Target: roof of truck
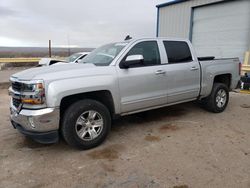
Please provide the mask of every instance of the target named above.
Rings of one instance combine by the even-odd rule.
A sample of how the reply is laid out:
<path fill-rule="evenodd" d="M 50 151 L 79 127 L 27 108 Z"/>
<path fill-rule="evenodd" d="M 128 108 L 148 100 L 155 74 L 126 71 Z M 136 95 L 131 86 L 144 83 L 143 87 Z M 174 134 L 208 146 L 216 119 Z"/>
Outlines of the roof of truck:
<path fill-rule="evenodd" d="M 121 42 L 127 43 L 126 42 L 128 43 L 141 40 L 156 40 L 158 39 L 163 40 L 178 41 L 189 41 L 189 39 L 182 38 L 168 37 L 147 37 L 143 38 L 136 38 L 124 41 Z"/>

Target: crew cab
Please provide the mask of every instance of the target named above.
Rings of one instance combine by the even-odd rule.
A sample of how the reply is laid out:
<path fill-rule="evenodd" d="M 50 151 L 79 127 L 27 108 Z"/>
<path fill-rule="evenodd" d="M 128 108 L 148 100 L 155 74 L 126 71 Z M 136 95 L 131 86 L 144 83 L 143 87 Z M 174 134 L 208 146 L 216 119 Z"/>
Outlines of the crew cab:
<path fill-rule="evenodd" d="M 240 63 L 238 58 L 224 59 L 215 59 L 211 57 L 199 58 L 197 57 L 190 41 L 182 39 L 160 38 L 147 38 L 143 39 L 136 39 L 108 44 L 96 49 L 77 64 L 67 64 L 59 66 L 43 67 L 32 68 L 15 74 L 10 77 L 12 85 L 8 90 L 11 96 L 10 108 L 12 125 L 22 133 L 41 143 L 56 143 L 61 135 L 69 145 L 82 149 L 88 149 L 97 146 L 103 142 L 110 131 L 112 119 L 130 114 L 186 102 L 198 100 L 203 103 L 204 107 L 208 110 L 215 113 L 223 112 L 227 106 L 229 99 L 229 91 L 235 88 L 240 78 Z"/>

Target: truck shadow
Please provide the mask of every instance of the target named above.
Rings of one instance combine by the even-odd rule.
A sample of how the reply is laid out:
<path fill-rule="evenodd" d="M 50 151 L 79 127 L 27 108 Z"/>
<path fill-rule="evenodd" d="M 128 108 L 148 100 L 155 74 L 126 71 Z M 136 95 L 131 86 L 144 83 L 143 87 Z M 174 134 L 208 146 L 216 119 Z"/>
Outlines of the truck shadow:
<path fill-rule="evenodd" d="M 131 124 L 141 124 L 154 122 L 155 123 L 159 122 L 163 120 L 172 120 L 178 118 L 179 118 L 188 114 L 191 108 L 200 108 L 195 103 L 191 102 L 183 104 L 177 105 L 162 108 L 148 111 L 134 114 L 126 116 L 124 116 L 114 121 L 113 125 L 113 129 L 116 129 L 116 127 L 122 126 L 126 124 L 126 126 L 129 126 Z"/>
<path fill-rule="evenodd" d="M 169 121 L 174 120 L 178 118 L 183 117 L 189 113 L 190 109 L 195 110 L 195 108 L 199 108 L 198 106 L 193 103 L 186 103 L 184 104 L 171 106 L 153 110 L 148 111 L 122 117 L 121 117 L 113 122 L 111 132 L 121 132 L 126 128 L 128 132 L 129 127 L 131 128 L 135 126 L 142 126 L 151 125 L 151 123 L 160 123 L 164 121 Z M 16 143 L 15 147 L 18 149 L 24 150 L 28 150 L 33 149 L 37 151 L 49 150 L 66 151 L 64 150 L 71 151 L 79 151 L 67 145 L 63 139 L 61 137 L 59 142 L 55 144 L 41 144 L 36 142 L 29 138 L 24 137 L 20 142 Z M 165 129 L 170 129 L 173 127 L 168 125 L 161 127 L 160 126 L 161 132 L 165 131 Z"/>
<path fill-rule="evenodd" d="M 23 139 L 15 144 L 15 148 L 21 151 L 35 151 L 39 153 L 40 152 L 46 152 L 50 153 L 50 151 L 64 152 L 66 151 L 71 152 L 75 152 L 80 151 L 76 149 L 71 147 L 61 138 L 60 138 L 59 142 L 52 144 L 42 144 L 35 141 L 30 138 L 26 137 L 23 138 Z M 21 134 L 20 136 L 22 136 Z"/>

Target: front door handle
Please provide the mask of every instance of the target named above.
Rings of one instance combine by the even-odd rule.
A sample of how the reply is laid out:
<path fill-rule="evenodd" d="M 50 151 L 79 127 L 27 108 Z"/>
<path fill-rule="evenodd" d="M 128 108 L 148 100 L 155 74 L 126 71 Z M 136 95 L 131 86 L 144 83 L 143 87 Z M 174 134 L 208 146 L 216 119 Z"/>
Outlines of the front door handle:
<path fill-rule="evenodd" d="M 166 71 L 162 70 L 158 70 L 154 73 L 157 75 L 164 74 L 166 74 Z"/>
<path fill-rule="evenodd" d="M 191 71 L 198 70 L 200 68 L 193 66 L 195 67 L 191 67 L 190 69 Z"/>

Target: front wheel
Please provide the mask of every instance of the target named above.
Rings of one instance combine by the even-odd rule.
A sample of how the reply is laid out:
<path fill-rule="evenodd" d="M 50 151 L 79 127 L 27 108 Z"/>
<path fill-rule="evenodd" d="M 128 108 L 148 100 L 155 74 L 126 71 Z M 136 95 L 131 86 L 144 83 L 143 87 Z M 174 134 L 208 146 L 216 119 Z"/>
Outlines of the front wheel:
<path fill-rule="evenodd" d="M 225 84 L 219 83 L 214 83 L 214 85 L 211 93 L 210 96 L 205 99 L 204 104 L 205 108 L 210 111 L 215 113 L 219 113 L 224 111 L 227 106 L 229 99 L 229 92 L 228 88 Z"/>
<path fill-rule="evenodd" d="M 111 126 L 111 120 L 110 113 L 106 106 L 99 102 L 94 100 L 87 99 L 81 100 L 76 102 L 69 107 L 64 114 L 61 129 L 62 136 L 69 145 L 76 147 L 80 149 L 89 149 L 95 147 L 99 145 L 104 141 L 108 134 L 110 130 Z"/>

